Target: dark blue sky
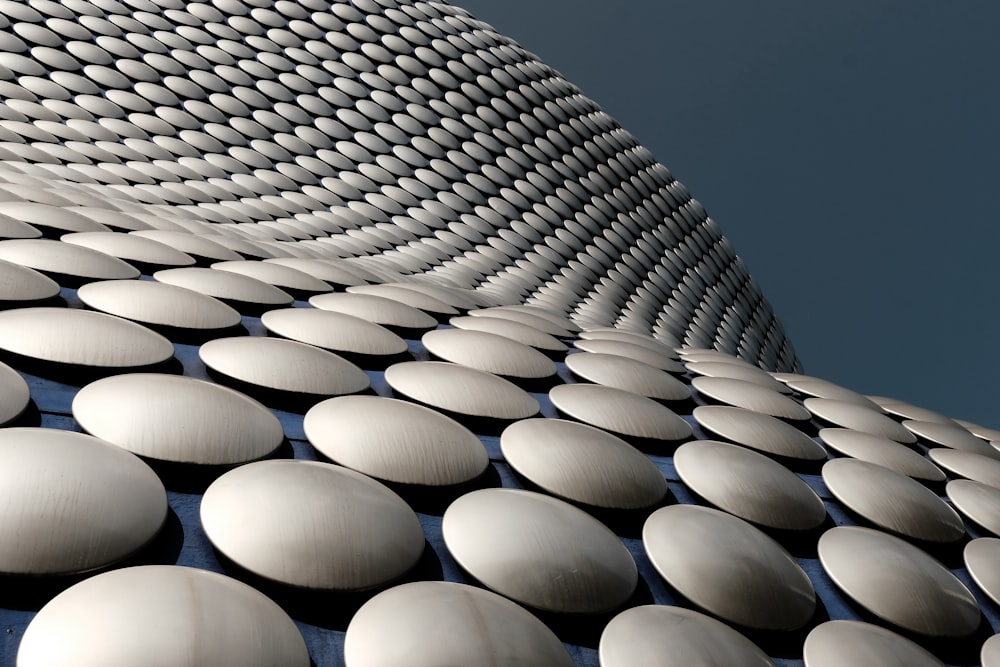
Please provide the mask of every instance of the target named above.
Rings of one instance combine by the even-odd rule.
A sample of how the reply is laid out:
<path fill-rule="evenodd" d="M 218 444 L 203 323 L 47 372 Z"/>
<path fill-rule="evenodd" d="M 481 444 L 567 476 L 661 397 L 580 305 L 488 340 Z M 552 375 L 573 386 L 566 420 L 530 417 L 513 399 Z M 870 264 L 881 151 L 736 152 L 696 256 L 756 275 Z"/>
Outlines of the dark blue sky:
<path fill-rule="evenodd" d="M 783 322 L 807 371 L 862 392 L 893 397 L 1000 429 L 1000 48 L 1000 3 L 990 0 L 838 0 L 834 2 L 707 0 L 611 3 L 592 0 L 472 0 L 459 3 L 557 68 L 646 145 L 698 198 L 732 241 Z"/>

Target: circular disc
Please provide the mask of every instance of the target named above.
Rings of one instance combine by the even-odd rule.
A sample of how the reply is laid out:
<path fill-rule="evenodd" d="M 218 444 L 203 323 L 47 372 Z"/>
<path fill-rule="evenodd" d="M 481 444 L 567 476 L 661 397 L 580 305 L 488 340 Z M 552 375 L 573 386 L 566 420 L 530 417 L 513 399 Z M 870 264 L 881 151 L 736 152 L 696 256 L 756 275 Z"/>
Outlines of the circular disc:
<path fill-rule="evenodd" d="M 154 281 L 118 280 L 89 283 L 79 288 L 78 295 L 81 301 L 91 308 L 145 324 L 200 330 L 222 329 L 237 326 L 241 321 L 240 314 L 220 301 L 194 291 Z"/>
<path fill-rule="evenodd" d="M 924 441 L 934 445 L 978 454 L 992 458 L 1000 459 L 1000 453 L 986 442 L 975 436 L 956 424 L 944 424 L 935 422 L 904 420 L 901 425 Z"/>
<path fill-rule="evenodd" d="M 819 542 L 819 556 L 825 570 L 843 592 L 874 615 L 905 630 L 934 637 L 967 637 L 979 627 L 981 613 L 973 596 L 951 572 L 921 550 L 899 539 L 873 529 L 851 526 L 838 526 L 825 532 Z"/>
<path fill-rule="evenodd" d="M 848 429 L 836 428 L 824 428 L 819 431 L 819 437 L 829 448 L 843 455 L 876 464 L 912 478 L 934 482 L 945 481 L 945 475 L 938 467 L 912 449 L 886 438 Z"/>
<path fill-rule="evenodd" d="M 969 519 L 996 535 L 1000 535 L 1000 489 L 995 488 L 975 481 L 967 480 L 954 480 L 946 483 L 946 493 L 956 508 Z"/>
<path fill-rule="evenodd" d="M 16 371 L 5 364 L 0 363 L 0 427 L 14 420 L 22 414 L 28 406 L 31 399 L 29 387 L 24 379 Z"/>
<path fill-rule="evenodd" d="M 395 327 L 421 330 L 434 328 L 438 323 L 433 317 L 414 307 L 383 297 L 364 294 L 332 293 L 313 296 L 309 299 L 309 303 L 318 309 L 351 315 L 370 322 L 388 327 Z"/>
<path fill-rule="evenodd" d="M 325 396 L 336 396 L 360 392 L 370 387 L 370 379 L 362 369 L 334 354 L 307 344 L 276 338 L 243 336 L 212 340 L 199 347 L 199 356 L 206 366 L 235 380 L 274 390 Z"/>
<path fill-rule="evenodd" d="M 801 421 L 811 419 L 811 413 L 795 401 L 788 397 L 754 383 L 726 377 L 697 376 L 691 379 L 691 384 L 700 394 L 721 403 L 750 410 L 754 412 L 779 418 Z"/>
<path fill-rule="evenodd" d="M 792 392 L 786 386 L 773 378 L 766 372 L 743 362 L 735 363 L 728 361 L 689 361 L 684 364 L 689 372 L 700 376 L 732 378 L 742 380 L 779 393 L 786 394 Z"/>
<path fill-rule="evenodd" d="M 84 572 L 119 561 L 140 549 L 158 533 L 167 515 L 167 498 L 162 483 L 149 467 L 133 455 L 96 438 L 75 432 L 41 428 L 4 428 L 0 446 L 0 502 L 6 509 L 0 516 L 0 531 L 15 538 L 0 542 L 0 572 L 11 574 L 58 574 Z"/>
<path fill-rule="evenodd" d="M 0 259 L 0 302 L 25 302 L 40 301 L 52 298 L 59 294 L 60 286 L 53 280 L 33 269 Z"/>
<path fill-rule="evenodd" d="M 243 465 L 219 477 L 205 493 L 201 503 L 201 523 L 214 546 L 240 566 L 263 577 L 297 587 L 330 590 L 361 590 L 379 586 L 399 577 L 414 565 L 424 550 L 423 530 L 413 511 L 394 492 L 365 476 L 332 464 L 294 460 L 269 460 Z"/>
<path fill-rule="evenodd" d="M 691 399 L 691 392 L 684 383 L 665 372 L 641 362 L 623 356 L 593 352 L 566 355 L 565 364 L 574 375 L 586 381 L 631 392 L 645 397 L 666 401 L 683 401 Z M 480 321 L 487 318 L 474 318 Z"/>
<path fill-rule="evenodd" d="M 718 510 L 692 505 L 674 505 L 657 510 L 647 520 L 643 529 L 643 540 L 646 551 L 657 570 L 669 583 L 690 601 L 714 615 L 741 626 L 766 630 L 792 630 L 803 626 L 814 615 L 815 593 L 807 575 L 785 550 L 769 537 L 746 522 Z"/>
<path fill-rule="evenodd" d="M 369 396 L 349 396 L 331 399 L 318 404 L 306 413 L 303 424 L 306 436 L 316 449 L 337 463 L 377 479 L 400 483 L 434 486 L 458 484 L 473 480 L 484 472 L 489 462 L 486 451 L 479 439 L 461 424 L 431 409 L 401 400 Z"/>
<path fill-rule="evenodd" d="M 661 352 L 650 349 L 644 346 L 623 341 L 599 339 L 581 339 L 574 342 L 574 347 L 589 353 L 596 353 L 612 355 L 622 357 L 646 364 L 648 366 L 664 371 L 674 373 L 684 373 L 685 369 L 683 365 Z"/>
<path fill-rule="evenodd" d="M 963 556 L 967 569 L 980 589 L 996 603 L 1000 603 L 1000 560 L 1000 539 L 987 537 L 971 540 L 965 547 Z"/>
<path fill-rule="evenodd" d="M 81 667 L 119 667 L 149 663 L 151 655 L 162 664 L 240 665 L 246 667 L 309 667 L 308 650 L 296 626 L 280 607 L 255 589 L 223 575 L 186 567 L 156 565 L 120 569 L 89 578 L 64 591 L 43 607 L 28 626 L 18 649 L 17 662 L 21 667 L 41 667 L 45 665 L 73 665 Z"/>
<path fill-rule="evenodd" d="M 473 317 L 463 316 L 451 318 L 448 323 L 459 329 L 481 331 L 498 335 L 505 337 L 536 349 L 552 353 L 564 352 L 568 349 L 566 345 L 554 337 L 526 324 L 494 317 Z"/>
<path fill-rule="evenodd" d="M 965 527 L 959 515 L 934 493 L 916 481 L 878 465 L 854 459 L 840 458 L 826 462 L 822 471 L 823 480 L 834 496 L 850 509 L 878 527 L 903 536 L 934 542 L 954 542 L 965 536 Z"/>
<path fill-rule="evenodd" d="M 637 571 L 634 561 L 622 542 L 596 519 L 562 501 L 539 494 L 515 489 L 485 489 L 466 494 L 453 502 L 444 515 L 442 530 L 448 550 L 463 568 L 487 587 L 515 601 L 538 609 L 566 613 L 599 613 L 617 608 L 631 596 L 637 583 Z"/>
<path fill-rule="evenodd" d="M 822 501 L 810 487 L 791 471 L 763 455 L 739 446 L 707 440 L 701 440 L 682 444 L 674 454 L 674 465 L 682 481 L 696 493 L 718 508 L 756 525 L 785 530 L 808 530 L 818 527 L 826 518 L 826 510 Z"/>
<path fill-rule="evenodd" d="M 823 623 L 812 630 L 806 638 L 804 649 L 804 659 L 806 667 L 884 667 L 888 665 L 896 665 L 908 667 L 945 667 L 943 663 L 927 651 L 912 641 L 881 627 L 857 621 L 837 620 Z"/>
<path fill-rule="evenodd" d="M 506 380 L 485 372 L 445 362 L 403 362 L 389 367 L 385 372 L 385 380 L 393 390 L 411 399 L 432 407 L 470 416 L 510 420 L 531 417 L 539 412 L 540 407 L 537 401 L 526 392 Z"/>
<path fill-rule="evenodd" d="M 172 357 L 175 349 L 167 339 L 140 325 L 106 314 L 75 309 L 37 307 L 16 309 L 0 312 L 0 349 L 41 361 L 100 368 L 133 368 L 158 364 Z M 107 341 L 114 341 L 114 345 L 109 345 Z"/>
<path fill-rule="evenodd" d="M 154 273 L 153 278 L 157 281 L 189 289 L 213 297 L 233 302 L 273 307 L 290 305 L 293 301 L 293 297 L 280 289 L 254 278 L 235 273 L 203 268 L 190 267 L 164 270 Z"/>
<path fill-rule="evenodd" d="M 562 498 L 592 506 L 621 509 L 634 509 L 648 507 L 662 501 L 668 489 L 663 475 L 650 459 L 627 443 L 599 429 L 575 422 L 540 418 L 519 421 L 507 427 L 501 435 L 501 448 L 505 459 L 519 473 L 544 490 Z"/>
<path fill-rule="evenodd" d="M 799 430 L 775 418 L 740 408 L 725 406 L 699 406 L 694 409 L 693 416 L 703 428 L 723 438 L 764 453 L 782 457 L 812 461 L 825 460 L 827 455 L 825 449 Z"/>
<path fill-rule="evenodd" d="M 93 280 L 132 279 L 139 276 L 139 271 L 129 264 L 108 254 L 80 246 L 47 239 L 18 239 L 12 240 L 0 241 L 0 259 L 34 269 L 43 273 L 50 273 L 56 276 L 70 276 L 76 280 L 88 281 Z"/>
<path fill-rule="evenodd" d="M 993 458 L 967 451 L 944 448 L 928 450 L 928 457 L 935 463 L 953 475 L 966 478 L 1000 489 L 1000 462 Z"/>
<path fill-rule="evenodd" d="M 684 440 L 692 435 L 691 426 L 671 410 L 651 399 L 619 389 L 592 384 L 568 384 L 554 387 L 549 391 L 549 397 L 558 410 L 574 419 L 620 435 L 666 441 Z"/>
<path fill-rule="evenodd" d="M 249 397 L 219 385 L 181 376 L 154 374 L 128 374 L 115 376 L 92 382 L 77 393 L 72 405 L 73 416 L 86 431 L 143 457 L 172 462 L 220 465 L 248 462 L 268 455 L 280 446 L 284 436 L 280 423 L 271 411 Z"/>
<path fill-rule="evenodd" d="M 335 352 L 380 356 L 399 355 L 407 350 L 407 343 L 397 335 L 378 325 L 350 315 L 311 308 L 285 308 L 269 311 L 263 314 L 261 321 L 268 330 L 280 336 Z"/>
<path fill-rule="evenodd" d="M 803 405 L 818 418 L 834 425 L 884 437 L 894 441 L 906 444 L 914 444 L 917 440 L 913 434 L 897 422 L 877 411 L 857 404 L 835 399 L 817 398 L 808 398 L 803 401 Z"/>
<path fill-rule="evenodd" d="M 499 335 L 478 331 L 458 329 L 440 329 L 427 332 L 421 340 L 428 352 L 440 359 L 512 379 L 538 379 L 550 377 L 556 374 L 556 366 L 548 357 L 526 345 Z"/>
<path fill-rule="evenodd" d="M 654 665 L 658 667 L 729 667 L 736 665 L 747 667 L 774 667 L 774 663 L 756 645 L 728 626 L 706 615 L 679 607 L 656 605 L 644 605 L 624 611 L 611 620 L 602 633 L 599 648 L 600 667 L 632 667 L 636 665 Z"/>
<path fill-rule="evenodd" d="M 571 667 L 574 663 L 557 637 L 533 615 L 512 602 L 492 592 L 458 583 L 430 581 L 422 581 L 397 586 L 374 597 L 358 610 L 348 626 L 344 642 L 344 658 L 349 667 L 393 667 L 404 664 L 414 667 L 438 667 L 442 665 L 461 665 L 471 667 L 494 667 L 498 665 L 517 665 L 521 667 Z"/>

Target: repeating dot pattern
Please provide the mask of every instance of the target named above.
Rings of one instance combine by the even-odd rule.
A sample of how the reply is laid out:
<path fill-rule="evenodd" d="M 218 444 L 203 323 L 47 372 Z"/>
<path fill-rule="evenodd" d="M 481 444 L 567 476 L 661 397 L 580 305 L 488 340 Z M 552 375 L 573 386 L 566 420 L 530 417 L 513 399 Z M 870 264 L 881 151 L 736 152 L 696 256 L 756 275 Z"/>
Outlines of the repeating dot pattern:
<path fill-rule="evenodd" d="M 600 107 L 531 53 L 457 7 L 438 2 L 290 0 L 0 0 L 0 414 L 6 427 L 90 433 L 152 469 L 167 494 L 168 516 L 151 542 L 99 544 L 120 559 L 53 575 L 9 565 L 61 560 L 46 547 L 76 513 L 0 487 L 0 503 L 29 517 L 33 538 L 0 549 L 0 663 L 13 665 L 27 630 L 35 647 L 69 640 L 73 616 L 92 603 L 124 623 L 137 620 L 119 610 L 142 603 L 142 585 L 123 591 L 115 579 L 176 576 L 176 566 L 226 575 L 234 599 L 254 599 L 265 625 L 288 615 L 317 667 L 375 664 L 407 618 L 374 613 L 400 598 L 419 615 L 420 605 L 473 604 L 498 626 L 452 639 L 472 665 L 511 617 L 531 643 L 511 649 L 521 663 L 630 664 L 632 647 L 604 633 L 694 617 L 706 639 L 684 643 L 694 662 L 721 636 L 733 652 L 780 665 L 839 665 L 820 639 L 841 632 L 955 665 L 980 664 L 980 649 L 1000 626 L 998 567 L 987 557 L 1000 523 L 1000 432 L 885 397 L 865 396 L 803 374 L 790 343 L 758 287 L 700 203 Z M 252 478 L 272 516 L 257 526 L 227 482 Z M 962 624 L 945 608 L 915 624 L 905 599 L 961 599 Z M 911 567 L 890 573 L 843 544 L 853 539 Z M 572 431 L 587 432 L 604 466 L 573 454 Z M 295 481 L 312 475 L 351 480 L 319 493 Z M 407 632 L 409 654 L 438 655 L 423 634 Z M 547 449 L 515 448 L 514 434 L 554 438 Z M 359 549 L 340 559 L 332 546 L 347 536 Z M 83 641 L 69 653 L 83 665 L 95 655 Z M 408 436 L 421 440 L 422 461 L 404 454 Z M 718 583 L 763 587 L 764 593 L 745 596 Z M 686 539 L 710 555 L 696 562 L 682 549 Z M 88 519 L 100 524 L 116 513 L 105 504 Z M 739 474 L 701 469 L 725 459 Z M 904 590 L 850 582 L 905 581 Z M 121 633 L 141 637 L 155 629 L 121 626 Z M 404 529 L 374 531 L 389 516 Z M 809 520 L 785 522 L 809 503 Z M 684 613 L 627 612 L 653 606 Z"/>

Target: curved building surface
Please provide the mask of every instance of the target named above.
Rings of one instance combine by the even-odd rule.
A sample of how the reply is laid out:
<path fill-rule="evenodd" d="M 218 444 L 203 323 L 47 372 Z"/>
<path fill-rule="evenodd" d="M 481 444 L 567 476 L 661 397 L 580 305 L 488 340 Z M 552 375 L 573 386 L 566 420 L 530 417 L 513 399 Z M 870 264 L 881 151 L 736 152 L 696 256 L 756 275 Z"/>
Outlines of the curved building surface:
<path fill-rule="evenodd" d="M 704 209 L 625 129 L 534 55 L 454 5 L 390 0 L 0 0 L 0 484 L 2 665 L 438 665 L 442 664 L 759 665 L 1000 664 L 993 633 L 1000 628 L 1000 432 L 805 376 L 769 304 Z"/>

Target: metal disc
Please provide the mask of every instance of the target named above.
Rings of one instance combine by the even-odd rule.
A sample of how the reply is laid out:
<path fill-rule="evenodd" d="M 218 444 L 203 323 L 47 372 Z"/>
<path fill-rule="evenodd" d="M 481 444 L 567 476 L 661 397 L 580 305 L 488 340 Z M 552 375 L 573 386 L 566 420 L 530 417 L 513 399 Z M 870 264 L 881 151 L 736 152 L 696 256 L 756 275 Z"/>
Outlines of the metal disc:
<path fill-rule="evenodd" d="M 373 396 L 351 396 L 331 399 L 318 404 L 306 413 L 303 424 L 306 436 L 316 449 L 335 462 L 375 478 L 397 483 L 436 486 L 459 484 L 473 480 L 484 472 L 489 462 L 486 451 L 479 439 L 463 426 L 438 412 L 406 401 Z"/>
<path fill-rule="evenodd" d="M 370 379 L 360 368 L 338 356 L 310 345 L 282 339 L 244 336 L 212 340 L 201 345 L 198 354 L 205 366 L 236 380 L 268 389 L 322 396 L 337 396 L 365 391 L 370 385 Z"/>
<path fill-rule="evenodd" d="M 994 488 L 1000 489 L 1000 462 L 991 457 L 986 457 L 976 453 L 960 450 L 944 448 L 930 449 L 927 454 L 933 462 L 948 472 L 952 477 L 957 476 L 986 484 Z"/>
<path fill-rule="evenodd" d="M 59 574 L 83 572 L 114 563 L 136 552 L 158 533 L 167 515 L 167 498 L 162 484 L 152 470 L 136 457 L 105 442 L 84 434 L 45 428 L 5 428 L 0 445 L 1 503 L 8 509 L 0 517 L 0 527 L 6 535 L 17 536 L 0 544 L 0 572 L 8 574 Z"/>
<path fill-rule="evenodd" d="M 913 434 L 901 425 L 883 414 L 872 409 L 848 402 L 834 399 L 816 398 L 808 398 L 803 401 L 803 405 L 818 418 L 834 425 L 880 436 L 905 444 L 914 444 L 917 440 Z"/>
<path fill-rule="evenodd" d="M 788 397 L 754 383 L 731 378 L 700 376 L 692 378 L 691 384 L 700 394 L 718 402 L 778 418 L 798 421 L 811 419 L 811 413 L 795 401 Z"/>
<path fill-rule="evenodd" d="M 512 379 L 541 379 L 556 375 L 556 366 L 548 357 L 530 347 L 499 335 L 478 331 L 458 329 L 440 329 L 426 332 L 421 340 L 428 352 L 440 359 Z"/>
<path fill-rule="evenodd" d="M 827 447 L 842 455 L 880 465 L 893 471 L 916 479 L 934 482 L 941 482 L 945 480 L 945 475 L 938 467 L 912 449 L 886 438 L 848 429 L 836 428 L 823 428 L 817 433 Z"/>
<path fill-rule="evenodd" d="M 964 561 L 970 574 L 980 589 L 996 603 L 1000 600 L 1000 557 L 1000 539 L 987 537 L 972 540 L 966 545 L 963 554 Z"/>
<path fill-rule="evenodd" d="M 204 330 L 231 328 L 241 323 L 241 317 L 238 312 L 214 298 L 180 287 L 152 281 L 118 280 L 93 282 L 79 288 L 78 295 L 83 303 L 94 309 L 147 325 L 160 325 L 185 329 Z"/>
<path fill-rule="evenodd" d="M 132 368 L 154 365 L 165 361 L 173 355 L 175 349 L 165 338 L 137 324 L 106 314 L 74 309 L 37 307 L 16 309 L 0 312 L 0 349 L 30 358 L 48 362 L 99 368 Z M 115 341 L 115 345 L 108 345 L 109 340 Z"/>
<path fill-rule="evenodd" d="M 385 372 L 385 380 L 394 391 L 425 405 L 469 416 L 511 420 L 531 417 L 539 412 L 540 406 L 535 399 L 512 383 L 485 372 L 445 362 L 403 362 L 389 367 Z"/>
<path fill-rule="evenodd" d="M 437 325 L 437 321 L 429 315 L 411 306 L 383 297 L 364 294 L 333 293 L 314 296 L 309 299 L 309 303 L 318 309 L 351 315 L 370 322 L 388 327 L 396 327 L 421 330 L 432 329 Z"/>
<path fill-rule="evenodd" d="M 401 354 L 407 350 L 407 343 L 397 335 L 378 325 L 350 315 L 311 308 L 286 308 L 267 311 L 261 318 L 263 325 L 271 332 L 287 338 L 335 352 L 377 356 L 391 356 Z"/>
<path fill-rule="evenodd" d="M 48 300 L 59 294 L 60 286 L 53 280 L 33 269 L 11 262 L 0 260 L 0 302 L 19 303 L 27 304 L 31 302 Z"/>
<path fill-rule="evenodd" d="M 625 442 L 602 430 L 578 423 L 554 419 L 526 419 L 508 426 L 501 435 L 501 449 L 506 460 L 516 471 L 547 492 L 568 500 L 592 506 L 621 509 L 633 509 L 649 507 L 659 502 L 666 496 L 667 488 L 663 475 L 649 458 Z"/>
<path fill-rule="evenodd" d="M 90 667 L 147 664 L 152 654 L 163 664 L 241 665 L 248 667 L 308 667 L 310 660 L 306 645 L 294 623 L 277 604 L 247 585 L 219 574 L 187 567 L 156 565 L 118 569 L 84 580 L 55 597 L 38 612 L 25 631 L 18 650 L 17 663 L 23 667 L 38 667 L 57 664 Z"/>
<path fill-rule="evenodd" d="M 168 269 L 155 272 L 152 277 L 157 281 L 191 290 L 226 301 L 268 307 L 288 306 L 293 302 L 293 297 L 283 290 L 248 276 L 205 268 L 186 268 Z"/>
<path fill-rule="evenodd" d="M 953 542 L 965 537 L 965 527 L 959 515 L 934 493 L 916 481 L 878 465 L 854 459 L 842 458 L 828 461 L 822 469 L 823 480 L 834 496 L 850 509 L 878 527 L 902 536 L 933 542 Z"/>
<path fill-rule="evenodd" d="M 623 356 L 593 352 L 567 354 L 565 361 L 567 367 L 576 376 L 590 382 L 631 392 L 643 396 L 664 401 L 683 401 L 691 399 L 691 392 L 684 383 L 665 372 L 641 362 Z M 480 321 L 487 318 L 474 318 Z"/>
<path fill-rule="evenodd" d="M 827 456 L 825 449 L 799 430 L 777 419 L 740 408 L 725 406 L 699 406 L 694 409 L 693 416 L 704 429 L 723 438 L 764 453 L 782 457 L 812 461 L 824 460 Z"/>
<path fill-rule="evenodd" d="M 497 665 L 516 665 L 526 667 L 571 667 L 574 663 L 558 638 L 534 616 L 514 603 L 492 592 L 458 583 L 430 581 L 421 581 L 397 586 L 374 597 L 358 610 L 351 620 L 344 639 L 344 657 L 348 667 L 392 667 L 403 662 L 412 667 L 435 667 L 452 664 L 473 667 L 493 667 Z"/>
<path fill-rule="evenodd" d="M 481 331 L 502 336 L 545 352 L 554 353 L 564 352 L 568 349 L 566 345 L 554 337 L 531 326 L 510 320 L 492 317 L 475 317 L 463 316 L 450 318 L 449 324 L 459 329 Z"/>
<path fill-rule="evenodd" d="M 826 518 L 826 509 L 820 497 L 795 474 L 767 457 L 740 446 L 705 440 L 682 444 L 674 454 L 674 465 L 681 480 L 697 494 L 720 509 L 756 525 L 783 530 L 808 530 L 818 527 Z"/>
<path fill-rule="evenodd" d="M 657 510 L 647 520 L 643 529 L 643 540 L 646 551 L 657 570 L 667 582 L 693 603 L 726 621 L 750 628 L 766 630 L 793 630 L 806 624 L 813 614 L 816 597 L 810 580 L 801 568 L 784 549 L 763 533 L 742 520 L 714 509 L 691 505 L 674 505 Z"/>
<path fill-rule="evenodd" d="M 599 613 L 617 608 L 630 597 L 637 583 L 637 569 L 630 553 L 613 533 L 587 514 L 562 501 L 539 494 L 516 489 L 485 489 L 466 494 L 451 504 L 444 515 L 442 530 L 448 550 L 463 568 L 487 587 L 515 601 L 537 609 L 566 613 Z"/>
<path fill-rule="evenodd" d="M 774 667 L 774 663 L 752 642 L 726 625 L 710 617 L 692 610 L 672 606 L 644 605 L 624 611 L 611 620 L 602 633 L 599 648 L 600 667 L 632 667 L 636 665 L 654 665 L 658 667 L 729 667 L 733 665 L 748 667 Z"/>
<path fill-rule="evenodd" d="M 975 481 L 967 480 L 954 480 L 947 483 L 946 492 L 953 505 L 970 520 L 988 530 L 994 534 L 1000 536 L 1000 489 L 995 488 Z"/>
<path fill-rule="evenodd" d="M 620 435 L 662 441 L 677 441 L 687 439 L 693 434 L 690 425 L 671 410 L 651 399 L 619 389 L 592 384 L 568 384 L 554 387 L 549 392 L 550 399 L 559 411 L 577 420 Z"/>
<path fill-rule="evenodd" d="M 923 551 L 899 539 L 873 529 L 851 526 L 838 526 L 825 532 L 819 542 L 819 556 L 824 569 L 843 592 L 875 616 L 907 631 L 934 637 L 968 637 L 979 627 L 981 614 L 974 597 L 956 577 Z"/>
<path fill-rule="evenodd" d="M 221 465 L 243 463 L 264 457 L 279 447 L 284 437 L 280 423 L 271 411 L 247 396 L 218 385 L 182 376 L 151 374 L 128 374 L 109 377 L 89 384 L 78 392 L 72 403 L 73 416 L 86 431 L 143 457 L 172 462 Z"/>
<path fill-rule="evenodd" d="M 912 641 L 884 628 L 859 621 L 836 620 L 823 623 L 814 628 L 806 638 L 804 648 L 804 659 L 806 667 L 882 667 L 888 665 L 897 665 L 909 667 L 945 667 L 943 663 L 930 653 Z"/>
<path fill-rule="evenodd" d="M 401 498 L 387 488 L 365 476 L 342 467 L 320 462 L 292 460 L 271 460 L 247 464 L 222 475 L 207 489 L 201 503 L 201 523 L 212 544 L 241 567 L 261 576 L 292 586 L 328 590 L 363 590 L 382 585 L 402 575 L 416 563 L 424 549 L 423 532 L 417 517 Z"/>

